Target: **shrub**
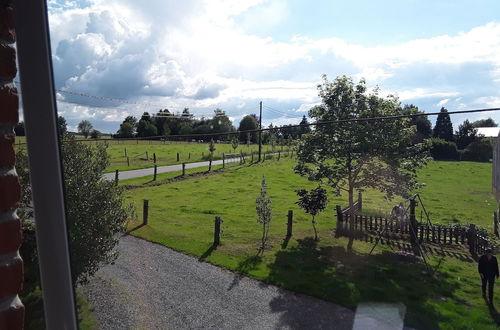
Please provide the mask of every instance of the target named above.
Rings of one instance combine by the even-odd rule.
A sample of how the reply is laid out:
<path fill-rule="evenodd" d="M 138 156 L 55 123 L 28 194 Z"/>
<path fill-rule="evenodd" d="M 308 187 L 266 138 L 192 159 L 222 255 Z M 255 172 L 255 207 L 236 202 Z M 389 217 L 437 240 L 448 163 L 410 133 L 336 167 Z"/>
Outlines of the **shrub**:
<path fill-rule="evenodd" d="M 109 158 L 106 152 L 107 144 L 101 144 L 94 146 L 79 142 L 72 136 L 64 135 L 62 146 L 62 162 L 64 170 L 65 186 L 65 201 L 72 267 L 72 278 L 75 283 L 85 283 L 98 269 L 100 265 L 113 262 L 117 256 L 117 252 L 114 250 L 125 227 L 126 221 L 130 219 L 134 213 L 132 206 L 125 205 L 122 196 L 123 189 L 116 186 L 114 182 L 102 178 L 102 172 L 108 164 Z M 27 156 L 19 152 L 17 168 L 24 194 L 31 196 L 31 189 L 27 167 Z M 33 229 L 32 225 L 36 225 L 36 214 L 35 221 L 27 220 L 31 214 L 29 207 L 29 199 L 22 199 L 21 211 L 28 210 L 19 214 L 25 223 L 24 229 L 25 243 L 33 241 Z M 28 263 L 37 264 L 36 254 L 28 254 L 25 248 L 22 252 Z"/>
<path fill-rule="evenodd" d="M 437 138 L 433 138 L 431 141 L 431 146 L 430 153 L 434 160 L 459 160 L 459 153 L 456 145 L 454 142 L 446 141 L 442 139 Z"/>
<path fill-rule="evenodd" d="M 492 157 L 493 148 L 489 140 L 485 139 L 478 140 L 480 141 L 475 141 L 468 145 L 464 152 L 463 152 L 461 160 L 472 161 L 484 162 L 488 162 Z"/>

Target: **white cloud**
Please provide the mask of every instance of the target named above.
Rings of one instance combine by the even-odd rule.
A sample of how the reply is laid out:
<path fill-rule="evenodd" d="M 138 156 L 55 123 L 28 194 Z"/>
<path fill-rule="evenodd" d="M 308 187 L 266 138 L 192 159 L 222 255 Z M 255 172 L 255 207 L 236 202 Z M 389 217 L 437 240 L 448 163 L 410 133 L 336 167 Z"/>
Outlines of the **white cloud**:
<path fill-rule="evenodd" d="M 241 1 L 223 0 L 197 1 L 151 0 L 146 6 L 141 2 L 129 0 L 94 0 L 85 5 L 50 0 L 49 9 L 52 47 L 57 88 L 84 92 L 92 94 L 164 105 L 174 109 L 189 107 L 200 114 L 210 114 L 215 107 L 222 107 L 234 118 L 254 109 L 259 100 L 265 99 L 286 105 L 285 111 L 305 113 L 310 106 L 318 102 L 316 86 L 322 74 L 327 73 L 331 78 L 343 74 L 366 78 L 369 86 L 380 84 L 381 91 L 398 94 L 402 101 L 432 106 L 466 106 L 482 104 L 490 106 L 500 102 L 500 24 L 493 22 L 453 36 L 447 35 L 410 41 L 395 45 L 368 47 L 334 37 L 315 40 L 306 36 L 297 36 L 288 41 L 275 41 L 270 37 L 258 37 L 244 32 L 251 26 L 266 20 L 266 15 L 275 15 L 278 23 L 290 15 L 284 0 L 255 0 Z M 77 107 L 66 114 L 74 116 L 93 116 L 100 120 L 118 120 L 124 111 L 139 113 L 144 110 L 154 111 L 150 108 L 106 103 L 107 108 L 96 112 Z M 85 100 L 64 95 L 69 102 L 81 102 Z"/>

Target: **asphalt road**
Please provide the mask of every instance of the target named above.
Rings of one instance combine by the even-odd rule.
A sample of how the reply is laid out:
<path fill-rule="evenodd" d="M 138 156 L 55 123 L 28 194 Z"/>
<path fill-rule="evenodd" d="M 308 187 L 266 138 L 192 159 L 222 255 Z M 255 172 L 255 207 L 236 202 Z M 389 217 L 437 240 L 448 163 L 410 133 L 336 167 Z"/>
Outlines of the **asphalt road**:
<path fill-rule="evenodd" d="M 318 299 L 280 289 L 246 277 L 242 277 L 189 256 L 174 251 L 168 248 L 126 235 L 121 241 L 119 246 L 120 256 L 115 264 L 103 267 L 84 289 L 95 311 L 101 329 L 259 329 L 352 329 L 354 320 L 354 312 L 343 307 Z"/>
<path fill-rule="evenodd" d="M 154 168 L 147 168 L 145 169 L 139 169 L 135 170 L 123 171 L 119 172 L 119 180 L 124 180 L 133 178 L 142 177 L 154 174 Z M 182 171 L 182 165 L 178 165 L 162 166 L 157 167 L 157 174 L 163 173 L 170 172 Z M 186 163 L 186 169 L 196 168 L 203 167 L 208 167 L 209 163 L 208 161 L 203 161 L 205 162 Z M 115 180 L 115 172 L 103 174 L 103 177 L 109 180 Z M 239 162 L 241 158 L 237 157 L 235 158 L 229 158 L 224 161 L 227 163 L 232 163 Z M 218 165 L 222 165 L 222 160 L 212 160 L 212 166 Z"/>

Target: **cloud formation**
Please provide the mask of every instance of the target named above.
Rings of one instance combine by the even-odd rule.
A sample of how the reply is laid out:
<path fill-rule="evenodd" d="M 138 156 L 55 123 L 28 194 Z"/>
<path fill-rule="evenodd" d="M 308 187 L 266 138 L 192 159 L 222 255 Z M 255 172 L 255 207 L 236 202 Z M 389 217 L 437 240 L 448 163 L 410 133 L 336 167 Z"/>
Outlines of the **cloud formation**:
<path fill-rule="evenodd" d="M 307 36 L 296 36 L 286 41 L 276 41 L 271 37 L 260 37 L 247 32 L 249 26 L 257 27 L 268 14 L 277 16 L 276 22 L 292 18 L 283 0 L 256 0 L 242 1 L 220 0 L 154 0 L 147 3 L 129 0 L 97 0 L 70 2 L 53 0 L 48 3 L 56 89 L 75 91 L 151 104 L 156 106 L 131 105 L 85 99 L 81 97 L 61 94 L 59 99 L 75 103 L 85 103 L 91 106 L 62 103 L 58 106 L 71 123 L 87 117 L 108 130 L 128 114 L 138 115 L 144 111 L 152 112 L 158 110 L 157 104 L 175 111 L 188 107 L 197 115 L 210 115 L 215 107 L 220 107 L 236 119 L 246 113 L 257 112 L 260 99 L 273 108 L 289 114 L 285 117 L 271 111 L 265 117 L 265 123 L 274 122 L 279 118 L 301 117 L 309 105 L 318 103 L 316 86 L 324 72 L 331 78 L 343 74 L 366 79 L 369 86 L 380 85 L 382 93 L 396 93 L 404 103 L 414 103 L 427 111 L 434 111 L 443 105 L 451 109 L 498 106 L 500 101 L 500 23 L 493 22 L 453 35 L 443 35 L 385 46 L 363 46 L 334 36 L 317 40 Z"/>

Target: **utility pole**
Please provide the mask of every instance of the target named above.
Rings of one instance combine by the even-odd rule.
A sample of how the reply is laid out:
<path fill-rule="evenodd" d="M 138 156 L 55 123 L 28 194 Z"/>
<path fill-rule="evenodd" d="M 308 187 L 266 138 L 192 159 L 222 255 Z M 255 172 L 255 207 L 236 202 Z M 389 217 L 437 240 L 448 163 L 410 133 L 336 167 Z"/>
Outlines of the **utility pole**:
<path fill-rule="evenodd" d="M 262 106 L 262 101 L 260 101 L 260 107 L 259 124 L 259 152 L 258 161 L 261 162 L 261 158 L 262 142 Z"/>

